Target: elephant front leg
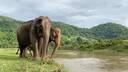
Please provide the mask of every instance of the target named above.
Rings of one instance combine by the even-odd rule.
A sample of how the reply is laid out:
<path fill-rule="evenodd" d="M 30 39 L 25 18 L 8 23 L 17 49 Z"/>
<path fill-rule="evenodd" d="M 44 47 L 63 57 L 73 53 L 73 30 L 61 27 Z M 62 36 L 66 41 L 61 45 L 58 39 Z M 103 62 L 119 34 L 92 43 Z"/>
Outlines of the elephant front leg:
<path fill-rule="evenodd" d="M 54 40 L 55 44 L 55 46 L 50 57 L 51 59 L 53 57 L 56 51 L 60 46 L 60 38 Z"/>
<path fill-rule="evenodd" d="M 39 55 L 38 48 L 38 43 L 37 41 L 34 45 L 33 43 L 33 48 L 34 46 L 33 51 L 33 55 L 34 59 L 39 59 Z"/>
<path fill-rule="evenodd" d="M 50 57 L 51 58 L 53 58 L 54 54 L 58 48 L 58 46 L 54 46 L 56 47 L 54 48 L 52 53 Z"/>
<path fill-rule="evenodd" d="M 42 49 L 41 47 L 42 51 L 41 49 L 41 55 L 42 59 L 48 58 L 46 57 L 47 53 L 46 55 L 48 45 L 49 39 L 49 35 L 46 35 L 43 40 Z"/>
<path fill-rule="evenodd" d="M 23 51 L 23 54 L 22 54 L 25 59 L 26 57 L 26 47 Z"/>
<path fill-rule="evenodd" d="M 42 50 L 43 42 L 43 38 L 40 38 L 38 42 L 38 45 L 39 49 L 38 47 L 39 56 L 41 57 Z"/>

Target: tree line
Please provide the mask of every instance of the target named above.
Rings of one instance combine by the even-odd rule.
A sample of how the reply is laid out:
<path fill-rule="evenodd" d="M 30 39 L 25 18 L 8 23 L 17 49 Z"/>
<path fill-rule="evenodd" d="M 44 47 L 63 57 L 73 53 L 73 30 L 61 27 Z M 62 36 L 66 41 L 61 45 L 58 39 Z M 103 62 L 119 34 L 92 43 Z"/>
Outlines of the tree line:
<path fill-rule="evenodd" d="M 91 28 L 81 28 L 68 24 L 67 24 L 63 22 L 57 22 L 53 21 L 52 23 L 53 27 L 57 27 L 61 28 L 62 32 L 61 47 L 61 49 L 67 49 L 82 50 L 86 50 L 91 51 L 95 49 L 104 49 L 108 48 L 113 49 L 118 49 L 116 50 L 121 51 L 120 49 L 123 48 L 125 48 L 124 49 L 128 47 L 127 45 L 128 33 L 128 28 L 119 24 L 109 22 L 109 23 L 102 24 Z M 8 17 L 2 16 L 0 16 L 0 48 L 16 48 L 18 47 L 16 37 L 16 31 L 17 27 L 21 25 L 23 23 L 22 21 L 18 21 L 14 19 Z"/>

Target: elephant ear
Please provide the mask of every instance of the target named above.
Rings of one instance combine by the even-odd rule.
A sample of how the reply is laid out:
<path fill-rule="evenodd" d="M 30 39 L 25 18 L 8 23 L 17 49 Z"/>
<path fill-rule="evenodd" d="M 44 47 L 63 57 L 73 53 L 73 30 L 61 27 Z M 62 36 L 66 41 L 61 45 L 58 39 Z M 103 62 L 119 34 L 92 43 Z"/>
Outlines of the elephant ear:
<path fill-rule="evenodd" d="M 54 41 L 54 39 L 55 33 L 53 28 L 51 28 L 50 35 L 50 41 Z"/>
<path fill-rule="evenodd" d="M 34 23 L 37 25 L 41 24 L 42 20 L 43 19 L 37 18 L 36 19 Z"/>
<path fill-rule="evenodd" d="M 43 20 L 42 16 L 41 16 L 37 18 L 36 17 L 33 21 L 33 24 L 37 24 L 35 25 L 40 24 L 41 24 Z"/>
<path fill-rule="evenodd" d="M 36 37 L 42 37 L 43 36 L 42 32 L 43 28 L 41 22 L 42 24 L 43 19 L 39 17 L 40 18 L 36 18 L 33 23 L 34 23 L 34 31 L 36 35 Z"/>
<path fill-rule="evenodd" d="M 36 20 L 36 24 L 41 24 L 42 23 L 42 19 L 38 18 Z"/>
<path fill-rule="evenodd" d="M 44 20 L 40 18 L 36 18 L 33 23 L 33 24 L 35 28 L 36 29 L 37 29 L 41 28 L 42 23 L 41 25 L 42 21 Z"/>

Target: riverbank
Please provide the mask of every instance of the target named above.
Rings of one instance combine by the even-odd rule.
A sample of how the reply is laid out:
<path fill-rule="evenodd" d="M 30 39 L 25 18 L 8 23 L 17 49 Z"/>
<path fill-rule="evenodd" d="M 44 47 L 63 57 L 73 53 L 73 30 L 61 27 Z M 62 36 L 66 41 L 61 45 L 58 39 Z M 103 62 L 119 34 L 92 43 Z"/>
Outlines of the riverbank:
<path fill-rule="evenodd" d="M 0 72 L 67 72 L 64 67 L 63 65 L 59 64 L 53 60 L 49 60 L 49 59 L 41 61 L 34 61 L 31 59 L 22 59 L 18 57 L 19 56 L 15 54 L 17 50 L 18 49 L 12 48 L 8 48 L 4 49 L 0 49 Z"/>

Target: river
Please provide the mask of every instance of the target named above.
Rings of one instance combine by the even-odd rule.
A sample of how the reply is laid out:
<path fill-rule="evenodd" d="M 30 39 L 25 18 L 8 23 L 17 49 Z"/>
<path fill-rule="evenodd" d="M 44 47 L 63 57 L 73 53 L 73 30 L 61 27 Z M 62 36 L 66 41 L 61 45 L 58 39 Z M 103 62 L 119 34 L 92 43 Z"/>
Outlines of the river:
<path fill-rule="evenodd" d="M 57 58 L 55 58 L 56 62 L 57 62 L 64 65 L 70 72 L 128 72 L 128 56 L 127 54 L 123 55 L 121 55 L 117 53 L 102 52 L 96 53 L 90 52 L 90 53 L 78 51 L 65 50 L 61 50 L 57 52 L 55 57 Z"/>

